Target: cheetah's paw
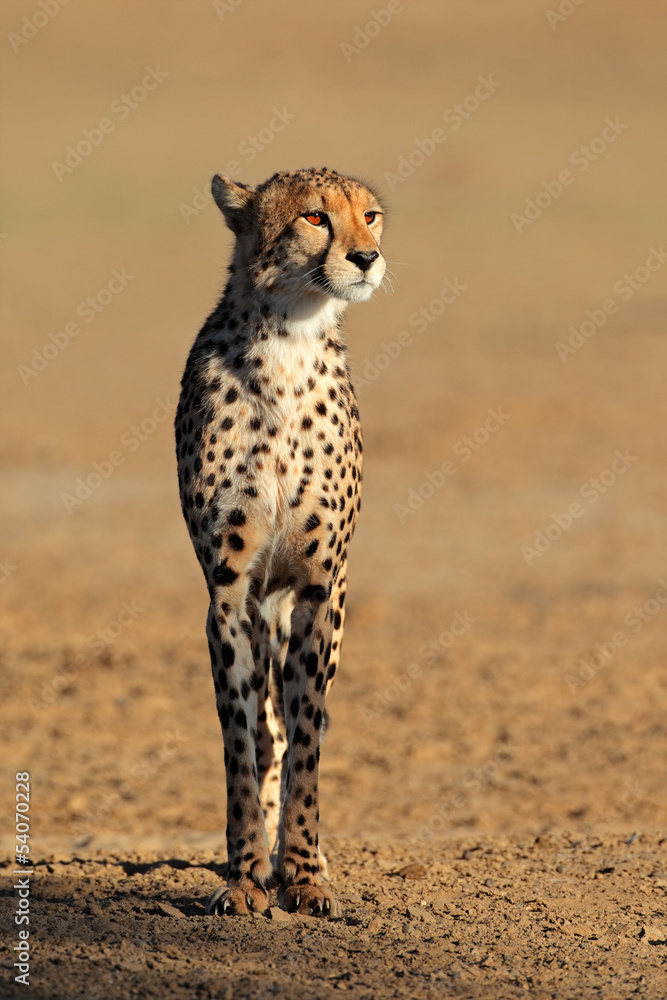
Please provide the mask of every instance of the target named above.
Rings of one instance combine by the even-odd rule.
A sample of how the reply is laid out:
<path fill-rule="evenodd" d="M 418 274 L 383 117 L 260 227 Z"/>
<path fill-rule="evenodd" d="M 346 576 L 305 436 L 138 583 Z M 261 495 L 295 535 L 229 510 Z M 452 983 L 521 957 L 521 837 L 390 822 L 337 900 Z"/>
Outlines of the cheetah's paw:
<path fill-rule="evenodd" d="M 311 885 L 291 885 L 281 893 L 281 906 L 289 912 L 297 911 L 302 914 L 319 917 L 341 917 L 341 906 L 329 890 L 321 886 Z"/>
<path fill-rule="evenodd" d="M 209 899 L 206 909 L 207 915 L 248 915 L 251 911 L 263 913 L 269 909 L 269 894 L 260 888 L 253 885 L 245 888 L 237 887 L 229 887 L 223 885 L 218 888 Z"/>

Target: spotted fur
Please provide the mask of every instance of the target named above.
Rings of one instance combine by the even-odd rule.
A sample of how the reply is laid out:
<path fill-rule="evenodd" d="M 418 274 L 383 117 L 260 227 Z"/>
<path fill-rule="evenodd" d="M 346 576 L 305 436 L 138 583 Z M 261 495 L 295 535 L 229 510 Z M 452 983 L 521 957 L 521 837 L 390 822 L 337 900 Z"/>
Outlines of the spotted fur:
<path fill-rule="evenodd" d="M 322 882 L 327 870 L 318 845 L 318 767 L 325 722 L 325 696 L 337 669 L 344 626 L 347 552 L 361 501 L 362 440 L 341 325 L 348 302 L 367 300 L 382 281 L 386 265 L 379 249 L 384 212 L 376 195 L 363 184 L 325 168 L 278 173 L 255 189 L 218 175 L 212 181 L 213 196 L 236 240 L 224 295 L 196 338 L 186 365 L 176 420 L 178 470 L 182 510 L 210 593 L 207 632 L 219 716 L 223 734 L 227 789 L 228 882 L 212 895 L 207 912 L 240 914 L 268 907 L 268 889 L 278 884 L 284 908 L 317 915 L 337 915 L 339 904 Z"/>

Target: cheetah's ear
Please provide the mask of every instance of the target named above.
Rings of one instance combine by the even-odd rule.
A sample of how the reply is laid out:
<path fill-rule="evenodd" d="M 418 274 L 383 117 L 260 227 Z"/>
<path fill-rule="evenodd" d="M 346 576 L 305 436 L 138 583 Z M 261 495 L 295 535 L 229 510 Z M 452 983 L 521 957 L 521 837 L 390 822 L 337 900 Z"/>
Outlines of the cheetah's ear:
<path fill-rule="evenodd" d="M 254 190 L 251 186 L 236 182 L 221 174 L 216 174 L 212 180 L 211 190 L 214 199 L 221 211 L 229 228 L 237 235 L 242 232 L 248 209 L 254 197 Z"/>

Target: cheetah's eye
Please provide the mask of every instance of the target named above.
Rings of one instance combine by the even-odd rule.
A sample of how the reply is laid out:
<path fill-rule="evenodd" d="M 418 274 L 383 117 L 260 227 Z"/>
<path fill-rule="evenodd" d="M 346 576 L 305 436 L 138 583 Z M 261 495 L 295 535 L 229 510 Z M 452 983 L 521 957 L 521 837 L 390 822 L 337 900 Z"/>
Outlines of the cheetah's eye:
<path fill-rule="evenodd" d="M 370 225 L 374 222 L 376 217 L 378 213 L 374 211 L 367 211 L 364 216 L 366 223 Z"/>
<path fill-rule="evenodd" d="M 316 226 L 320 226 L 325 225 L 327 221 L 327 217 L 324 213 L 318 212 L 313 212 L 311 213 L 307 213 L 303 216 L 311 225 Z"/>

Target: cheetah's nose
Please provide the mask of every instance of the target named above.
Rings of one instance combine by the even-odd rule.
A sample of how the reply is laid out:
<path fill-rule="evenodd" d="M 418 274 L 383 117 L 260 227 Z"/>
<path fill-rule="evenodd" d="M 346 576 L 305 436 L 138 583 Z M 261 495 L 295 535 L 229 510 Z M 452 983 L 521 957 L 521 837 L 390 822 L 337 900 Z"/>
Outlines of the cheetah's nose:
<path fill-rule="evenodd" d="M 346 256 L 346 260 L 350 261 L 355 264 L 364 272 L 368 270 L 373 262 L 379 257 L 379 253 L 376 251 L 350 251 Z"/>

